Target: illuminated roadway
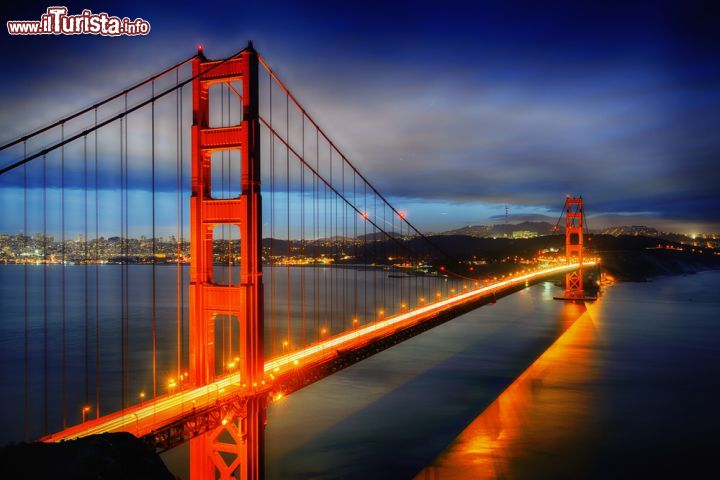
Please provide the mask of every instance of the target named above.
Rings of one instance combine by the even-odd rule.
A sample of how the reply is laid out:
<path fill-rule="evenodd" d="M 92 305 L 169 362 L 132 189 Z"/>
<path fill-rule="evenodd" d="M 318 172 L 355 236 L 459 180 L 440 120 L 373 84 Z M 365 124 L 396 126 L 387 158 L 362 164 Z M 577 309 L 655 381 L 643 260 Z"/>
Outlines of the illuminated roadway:
<path fill-rule="evenodd" d="M 578 268 L 580 264 L 565 264 L 558 266 L 545 268 L 490 284 L 431 303 L 425 306 L 359 327 L 332 337 L 297 351 L 286 354 L 267 361 L 264 367 L 267 381 L 265 385 L 243 386 L 239 373 L 227 375 L 203 387 L 187 389 L 157 397 L 117 412 L 84 422 L 42 439 L 46 441 L 56 441 L 109 432 L 129 432 L 139 437 L 150 433 L 161 426 L 179 419 L 197 409 L 210 406 L 223 398 L 233 394 L 251 394 L 253 390 L 272 394 L 272 379 L 311 363 L 316 364 L 335 358 L 338 350 L 354 348 L 365 345 L 403 329 L 434 317 L 438 314 L 490 295 L 512 288 L 524 283 Z M 583 266 L 591 266 L 596 262 L 585 262 Z"/>

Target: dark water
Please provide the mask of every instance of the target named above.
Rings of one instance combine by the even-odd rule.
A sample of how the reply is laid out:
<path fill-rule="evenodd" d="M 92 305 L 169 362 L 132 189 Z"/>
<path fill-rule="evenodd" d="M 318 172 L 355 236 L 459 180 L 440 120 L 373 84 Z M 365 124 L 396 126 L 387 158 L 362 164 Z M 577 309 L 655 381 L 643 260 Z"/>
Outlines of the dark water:
<path fill-rule="evenodd" d="M 719 414 L 717 403 L 720 389 L 720 298 L 716 287 L 720 273 L 710 272 L 693 276 L 662 278 L 650 283 L 614 285 L 589 310 L 551 300 L 556 288 L 548 283 L 532 287 L 449 322 L 292 395 L 271 406 L 268 417 L 266 470 L 268 478 L 381 478 L 460 479 L 483 478 L 714 478 Z M 164 457 L 176 472 L 183 476 L 184 451 L 180 449 Z"/>

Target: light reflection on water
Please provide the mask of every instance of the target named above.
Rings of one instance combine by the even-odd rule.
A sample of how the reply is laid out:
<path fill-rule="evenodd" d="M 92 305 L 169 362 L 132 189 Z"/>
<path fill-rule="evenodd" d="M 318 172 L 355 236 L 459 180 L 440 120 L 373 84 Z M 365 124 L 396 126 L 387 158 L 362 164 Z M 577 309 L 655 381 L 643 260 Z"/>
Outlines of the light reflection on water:
<path fill-rule="evenodd" d="M 596 368 L 593 344 L 600 334 L 599 323 L 594 320 L 593 311 L 600 307 L 596 304 L 586 311 L 584 305 L 566 304 L 562 313 L 562 322 L 568 329 L 491 404 L 479 415 L 433 463 L 417 475 L 416 480 L 445 480 L 479 478 L 515 478 L 520 465 L 517 460 L 533 451 L 552 450 L 554 444 L 562 442 L 569 432 L 583 429 L 591 409 L 589 392 L 577 386 L 592 380 Z M 567 474 L 567 464 L 561 470 Z"/>

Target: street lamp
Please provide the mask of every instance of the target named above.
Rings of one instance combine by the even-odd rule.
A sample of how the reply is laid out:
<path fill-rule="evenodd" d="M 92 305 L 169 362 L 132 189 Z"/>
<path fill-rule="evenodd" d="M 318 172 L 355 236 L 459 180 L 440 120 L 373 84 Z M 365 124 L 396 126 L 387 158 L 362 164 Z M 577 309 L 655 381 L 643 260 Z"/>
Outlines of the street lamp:
<path fill-rule="evenodd" d="M 142 405 L 146 394 L 144 393 L 146 392 L 140 392 L 139 395 L 141 402 L 140 401 L 141 405 Z"/>
<path fill-rule="evenodd" d="M 85 405 L 82 409 L 82 423 L 85 423 L 87 415 L 90 412 L 91 408 L 89 405 Z"/>

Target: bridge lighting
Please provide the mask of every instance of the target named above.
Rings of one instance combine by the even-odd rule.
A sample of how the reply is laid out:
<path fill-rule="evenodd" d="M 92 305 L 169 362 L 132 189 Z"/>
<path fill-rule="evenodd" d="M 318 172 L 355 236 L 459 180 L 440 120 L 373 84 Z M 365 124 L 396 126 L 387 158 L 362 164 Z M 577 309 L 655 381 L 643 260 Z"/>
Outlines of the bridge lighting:
<path fill-rule="evenodd" d="M 228 421 L 227 418 L 223 418 L 221 422 L 223 426 L 227 425 Z"/>
<path fill-rule="evenodd" d="M 419 301 L 421 302 L 419 303 L 424 303 L 425 301 L 424 297 L 420 297 Z"/>
<path fill-rule="evenodd" d="M 139 395 L 141 403 L 141 406 L 143 402 L 145 397 L 145 392 L 140 392 Z"/>
<path fill-rule="evenodd" d="M 294 360 L 293 363 L 296 367 L 299 363 L 298 360 Z"/>
<path fill-rule="evenodd" d="M 85 423 L 87 417 L 87 413 L 89 413 L 91 409 L 91 406 L 89 405 L 85 405 L 82 410 L 82 423 Z"/>

